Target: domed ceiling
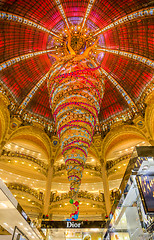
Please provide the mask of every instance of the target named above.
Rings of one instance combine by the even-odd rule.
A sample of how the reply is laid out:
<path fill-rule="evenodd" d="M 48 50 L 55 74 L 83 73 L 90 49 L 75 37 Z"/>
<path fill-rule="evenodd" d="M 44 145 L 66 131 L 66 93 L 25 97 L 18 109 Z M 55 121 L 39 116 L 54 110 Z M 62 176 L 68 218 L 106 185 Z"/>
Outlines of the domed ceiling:
<path fill-rule="evenodd" d="M 47 78 L 50 69 L 55 62 L 55 56 L 60 59 L 66 54 L 68 38 L 68 33 L 71 34 L 71 46 L 78 55 L 83 52 L 86 47 L 92 46 L 98 38 L 98 43 L 92 48 L 89 54 L 97 66 L 101 66 L 101 70 L 105 81 L 105 91 L 101 107 L 100 116 L 100 123 L 103 130 L 114 121 L 131 119 L 134 114 L 143 110 L 143 102 L 146 95 L 153 87 L 153 58 L 154 54 L 153 45 L 153 23 L 154 9 L 150 0 L 121 0 L 117 1 L 109 0 L 77 0 L 73 1 L 67 0 L 46 0 L 42 1 L 28 0 L 23 1 L 15 0 L 0 0 L 0 23 L 1 27 L 0 38 L 0 83 L 4 93 L 8 94 L 11 101 L 10 108 L 14 114 L 20 114 L 22 118 L 30 121 L 36 118 L 48 124 L 48 129 L 54 124 L 53 117 L 50 109 L 48 92 L 47 87 Z"/>

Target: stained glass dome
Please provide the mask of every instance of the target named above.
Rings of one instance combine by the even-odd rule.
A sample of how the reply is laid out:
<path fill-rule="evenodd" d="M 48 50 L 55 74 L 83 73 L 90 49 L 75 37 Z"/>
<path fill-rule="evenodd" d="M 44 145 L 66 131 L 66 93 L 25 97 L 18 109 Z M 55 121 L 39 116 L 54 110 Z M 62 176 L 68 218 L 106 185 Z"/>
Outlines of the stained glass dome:
<path fill-rule="evenodd" d="M 57 0 L 53 1 L 47 0 L 42 1 L 28 0 L 23 1 L 15 0 L 5 0 L 0 2 L 0 22 L 1 26 L 0 41 L 0 79 L 1 89 L 7 93 L 11 100 L 10 109 L 14 114 L 18 114 L 24 119 L 28 121 L 36 120 L 42 122 L 50 131 L 54 131 L 54 122 L 49 103 L 49 97 L 47 87 L 47 78 L 50 69 L 55 62 L 54 54 L 60 59 L 67 53 L 68 31 L 71 35 L 71 45 L 74 50 L 80 54 L 88 47 L 92 45 L 97 38 L 98 40 L 97 44 L 91 51 L 89 55 L 96 65 L 101 67 L 105 83 L 105 89 L 99 117 L 98 129 L 105 131 L 116 121 L 126 121 L 133 118 L 136 113 L 140 112 L 144 112 L 144 99 L 147 93 L 153 89 L 153 58 L 154 54 L 153 49 L 153 20 L 154 10 L 151 1 L 145 0 L 114 1 L 110 0 L 106 1 L 95 0 L 69 1 Z"/>

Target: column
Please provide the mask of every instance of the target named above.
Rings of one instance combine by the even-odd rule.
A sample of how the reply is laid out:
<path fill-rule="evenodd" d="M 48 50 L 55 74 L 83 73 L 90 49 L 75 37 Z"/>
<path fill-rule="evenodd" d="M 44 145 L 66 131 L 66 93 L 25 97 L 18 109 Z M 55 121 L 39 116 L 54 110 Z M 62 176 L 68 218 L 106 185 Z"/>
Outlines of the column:
<path fill-rule="evenodd" d="M 44 215 L 48 215 L 49 208 L 50 202 L 50 197 L 52 184 L 53 174 L 53 159 L 50 164 L 49 164 L 47 177 L 46 186 L 45 194 L 44 199 L 44 204 L 43 213 Z"/>
<path fill-rule="evenodd" d="M 0 144 L 0 156 L 1 156 L 3 149 L 3 148 L 6 143 L 6 141 L 2 141 Z"/>
<path fill-rule="evenodd" d="M 101 166 L 102 176 L 104 191 L 104 196 L 105 200 L 106 212 L 108 216 L 109 216 L 111 209 L 110 195 L 109 186 L 108 179 L 107 175 L 106 168 L 104 161 L 103 160 L 102 168 Z"/>

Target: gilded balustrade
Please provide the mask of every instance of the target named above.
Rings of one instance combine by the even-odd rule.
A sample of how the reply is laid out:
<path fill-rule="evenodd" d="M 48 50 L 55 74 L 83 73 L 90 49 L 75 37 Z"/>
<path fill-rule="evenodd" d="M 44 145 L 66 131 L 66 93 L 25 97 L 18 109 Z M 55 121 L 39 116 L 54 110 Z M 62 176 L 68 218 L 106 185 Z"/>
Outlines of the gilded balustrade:
<path fill-rule="evenodd" d="M 44 194 L 42 192 L 34 190 L 27 186 L 22 184 L 12 183 L 8 183 L 7 186 L 10 190 L 15 190 L 27 193 L 31 195 L 37 199 L 38 200 L 42 202 L 43 203 L 44 198 Z"/>
<path fill-rule="evenodd" d="M 33 162 L 34 164 L 39 165 L 39 167 L 42 169 L 39 169 L 41 173 L 45 175 L 45 176 L 47 175 L 48 165 L 46 164 L 42 161 L 38 159 L 33 157 L 26 154 L 21 153 L 17 152 L 7 151 L 8 150 L 3 150 L 2 153 L 1 157 L 8 157 L 10 161 L 10 158 L 21 158 L 26 160 L 27 161 Z"/>

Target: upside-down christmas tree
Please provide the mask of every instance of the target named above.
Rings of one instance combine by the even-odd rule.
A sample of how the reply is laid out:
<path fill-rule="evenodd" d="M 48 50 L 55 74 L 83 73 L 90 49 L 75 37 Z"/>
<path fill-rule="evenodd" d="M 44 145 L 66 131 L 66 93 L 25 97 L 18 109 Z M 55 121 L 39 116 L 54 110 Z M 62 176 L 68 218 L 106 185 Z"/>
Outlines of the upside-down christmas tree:
<path fill-rule="evenodd" d="M 70 189 L 72 193 L 72 198 L 70 201 L 77 209 L 71 214 L 71 218 L 66 220 L 77 220 L 79 212 L 79 203 L 77 200 L 77 196 L 81 182 L 83 172 L 89 148 L 91 144 L 95 126 L 98 119 L 102 98 L 103 98 L 104 84 L 101 72 L 99 66 L 97 66 L 89 56 L 89 52 L 95 45 L 97 41 L 92 46 L 88 48 L 81 54 L 76 54 L 71 45 L 71 36 L 69 36 L 67 47 L 68 47 L 68 54 L 61 59 L 57 59 L 56 63 L 51 68 L 48 80 L 48 89 L 50 97 L 50 104 L 54 118 L 57 130 L 57 133 L 60 140 L 62 152 L 66 166 L 69 182 L 70 180 Z"/>

